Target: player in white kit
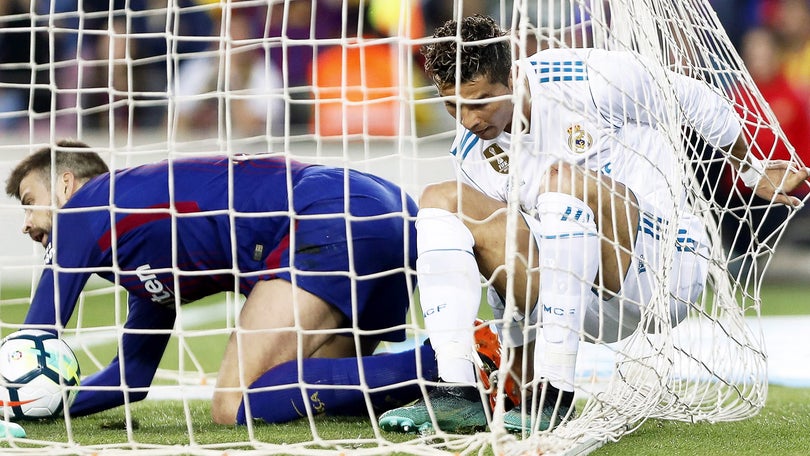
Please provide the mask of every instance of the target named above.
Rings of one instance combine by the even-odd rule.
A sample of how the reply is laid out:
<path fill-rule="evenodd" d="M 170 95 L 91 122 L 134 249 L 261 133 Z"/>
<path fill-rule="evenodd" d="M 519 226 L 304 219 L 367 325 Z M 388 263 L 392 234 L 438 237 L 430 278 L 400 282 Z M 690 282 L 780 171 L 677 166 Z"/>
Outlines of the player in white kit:
<path fill-rule="evenodd" d="M 421 196 L 417 221 L 417 271 L 425 326 L 434 349 L 442 382 L 425 400 L 384 413 L 379 420 L 383 430 L 411 432 L 437 426 L 446 432 L 460 432 L 485 428 L 488 420 L 476 384 L 471 323 L 479 312 L 481 275 L 490 282 L 489 299 L 500 326 L 503 346 L 516 347 L 517 359 L 511 370 L 530 396 L 504 415 L 505 428 L 514 431 L 551 429 L 573 413 L 574 371 L 580 340 L 614 343 L 649 322 L 651 295 L 665 286 L 669 296 L 669 324 L 678 324 L 704 288 L 707 272 L 708 237 L 699 219 L 691 214 L 673 143 L 660 126 L 673 120 L 696 131 L 708 143 L 721 150 L 760 197 L 782 204 L 797 205 L 801 202 L 787 193 L 808 177 L 808 171 L 783 161 L 764 163 L 748 155 L 740 121 L 731 104 L 703 82 L 670 72 L 655 74 L 635 53 L 589 49 L 544 50 L 522 61 L 512 62 L 508 39 L 491 18 L 474 16 L 440 26 L 433 37 L 442 38 L 424 48 L 426 70 L 436 85 L 449 113 L 460 123 L 451 151 L 457 168 L 457 180 L 428 186 Z M 503 321 L 506 284 L 507 212 L 511 169 L 516 167 L 520 214 L 513 240 L 517 245 L 513 293 L 518 309 Z M 665 90 L 672 90 L 678 111 L 669 110 Z M 658 283 L 664 266 L 672 268 L 667 283 Z M 671 266 L 664 265 L 664 252 L 674 247 Z M 530 428 L 531 407 L 538 410 Z M 456 35 L 466 44 L 457 48 Z M 525 94 L 518 104 L 514 97 Z"/>

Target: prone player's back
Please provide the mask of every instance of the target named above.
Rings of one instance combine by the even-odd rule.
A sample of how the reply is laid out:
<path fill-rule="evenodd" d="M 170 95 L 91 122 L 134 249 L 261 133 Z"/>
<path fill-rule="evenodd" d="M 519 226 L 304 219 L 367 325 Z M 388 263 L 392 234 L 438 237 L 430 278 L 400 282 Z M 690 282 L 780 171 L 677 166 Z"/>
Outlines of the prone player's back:
<path fill-rule="evenodd" d="M 70 199 L 65 208 L 96 208 L 87 210 L 61 212 L 58 226 L 68 228 L 61 237 L 72 244 L 98 247 L 99 267 L 116 263 L 120 271 L 128 271 L 121 280 L 126 289 L 138 293 L 139 283 L 132 270 L 169 270 L 176 267 L 186 271 L 213 271 L 204 281 L 198 276 L 179 276 L 182 301 L 191 301 L 218 291 L 234 288 L 230 273 L 234 265 L 232 242 L 236 239 L 238 252 L 243 250 L 242 244 L 253 245 L 259 241 L 271 245 L 287 232 L 289 223 L 287 191 L 288 179 L 297 180 L 308 166 L 280 158 L 235 159 L 219 156 L 165 161 L 121 170 L 92 179 Z M 156 277 L 170 290 L 174 281 L 170 273 L 157 273 Z M 86 228 L 79 232 L 71 227 L 81 226 Z M 255 217 L 257 212 L 266 213 L 266 217 Z"/>
<path fill-rule="evenodd" d="M 263 156 L 259 157 L 231 158 L 224 156 L 211 156 L 163 161 L 119 170 L 110 175 L 103 175 L 87 184 L 70 203 L 82 207 L 113 204 L 117 209 L 175 208 L 179 212 L 194 212 L 217 211 L 230 209 L 252 211 L 286 210 L 288 200 L 286 192 L 289 180 L 295 182 L 303 169 L 310 166 L 278 157 Z M 113 195 L 110 199 L 110 188 Z"/>

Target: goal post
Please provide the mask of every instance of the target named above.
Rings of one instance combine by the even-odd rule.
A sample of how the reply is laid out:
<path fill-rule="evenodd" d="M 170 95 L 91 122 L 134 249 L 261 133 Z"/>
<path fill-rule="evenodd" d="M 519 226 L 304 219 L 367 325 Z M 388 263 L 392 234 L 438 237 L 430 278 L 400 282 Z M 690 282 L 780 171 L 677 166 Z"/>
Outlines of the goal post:
<path fill-rule="evenodd" d="M 320 431 L 326 424 L 309 410 L 299 422 L 308 440 L 291 442 L 264 424 L 248 423 L 246 434 L 235 431 L 233 441 L 210 443 L 195 431 L 210 424 L 210 417 L 190 412 L 190 400 L 210 399 L 220 358 L 244 300 L 235 291 L 182 307 L 167 354 L 146 400 L 182 402 L 183 413 L 171 418 L 176 428 L 189 430 L 182 441 L 142 443 L 133 423 L 140 420 L 136 403 L 123 405 L 125 432 L 88 444 L 74 431 L 83 418 L 62 420 L 65 438 L 45 436 L 37 423 L 27 424 L 32 445 L 90 452 L 182 451 L 191 454 L 219 454 L 233 447 L 296 454 L 359 450 L 366 454 L 447 454 L 491 449 L 494 454 L 583 454 L 634 431 L 647 419 L 718 422 L 747 419 L 763 408 L 768 390 L 767 355 L 759 320 L 761 284 L 785 229 L 796 212 L 761 200 L 739 185 L 736 168 L 682 121 L 683 114 L 672 78 L 687 76 L 726 100 L 739 113 L 751 155 L 761 160 L 788 159 L 803 167 L 707 0 L 501 0 L 497 2 L 390 0 L 303 1 L 297 0 L 83 0 L 76 5 L 56 0 L 9 1 L 0 10 L 0 45 L 8 47 L 15 37 L 27 36 L 28 51 L 0 63 L 0 129 L 0 171 L 4 180 L 17 161 L 39 148 L 69 136 L 88 142 L 114 168 L 202 155 L 273 153 L 291 158 L 371 172 L 395 182 L 416 199 L 426 184 L 454 178 L 449 150 L 457 127 L 422 70 L 418 47 L 431 42 L 432 26 L 473 13 L 488 13 L 507 31 L 515 59 L 526 58 L 539 49 L 588 47 L 631 52 L 655 83 L 655 94 L 664 107 L 657 125 L 674 157 L 667 175 L 678 211 L 660 229 L 661 242 L 659 284 L 637 327 L 620 342 L 604 342 L 583 334 L 577 363 L 575 416 L 552 431 L 520 435 L 506 433 L 502 421 L 504 402 L 497 402 L 489 430 L 474 435 L 402 436 L 382 432 L 375 416 L 367 416 L 363 435 L 333 438 Z M 90 282 L 64 335 L 79 357 L 83 375 L 101 370 L 116 353 L 127 315 L 126 296 L 108 282 Z M 0 252 L 0 327 L 5 335 L 19 328 L 41 270 L 42 248 L 29 246 L 18 230 L 23 218 L 18 202 L 3 196 L 0 206 L 5 251 Z M 679 286 L 676 252 L 693 247 L 677 228 L 688 214 L 700 222 L 709 241 L 703 255 L 708 283 L 694 301 L 672 294 Z M 417 302 L 409 309 L 408 343 L 380 347 L 391 352 L 414 346 L 425 338 Z M 509 227 L 519 222 L 518 194 L 510 194 Z M 0 441 L 3 452 L 30 452 L 29 446 Z M 516 134 L 513 154 L 532 154 Z M 525 86 L 515 83 L 514 104 L 521 107 Z M 687 315 L 671 313 L 671 301 L 679 299 Z M 643 110 L 650 100 L 638 99 L 624 109 Z M 518 183 L 526 169 L 512 168 L 510 179 Z M 505 349 L 501 377 L 514 357 Z M 638 160 L 648 151 L 626 149 Z M 516 246 L 510 243 L 506 251 L 514 258 Z M 516 303 L 506 298 L 508 316 Z M 569 110 L 565 98 L 553 100 Z M 51 95 L 43 105 L 42 91 Z"/>

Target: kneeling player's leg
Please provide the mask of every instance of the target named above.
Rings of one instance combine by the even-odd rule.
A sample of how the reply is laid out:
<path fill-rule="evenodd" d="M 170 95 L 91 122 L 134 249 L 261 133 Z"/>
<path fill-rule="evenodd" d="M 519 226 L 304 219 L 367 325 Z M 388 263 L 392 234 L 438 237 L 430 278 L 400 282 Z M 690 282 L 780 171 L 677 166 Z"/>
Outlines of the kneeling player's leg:
<path fill-rule="evenodd" d="M 388 431 L 415 432 L 436 426 L 447 432 L 465 432 L 486 427 L 488 422 L 479 391 L 473 386 L 476 381 L 473 363 L 473 323 L 477 315 L 481 298 L 481 273 L 491 280 L 499 293 L 505 295 L 507 279 L 503 265 L 506 260 L 507 212 L 505 203 L 492 199 L 471 187 L 451 181 L 428 186 L 420 199 L 420 209 L 417 219 L 418 258 L 417 267 L 421 303 L 428 335 L 436 351 L 440 377 L 446 382 L 463 385 L 443 385 L 430 392 L 429 396 L 413 405 L 393 410 L 381 415 L 379 421 L 381 428 Z M 525 302 L 525 295 L 532 293 L 526 265 L 531 237 L 522 219 L 518 229 L 518 255 L 515 274 L 515 296 L 519 303 Z"/>
<path fill-rule="evenodd" d="M 627 188 L 607 177 L 566 164 L 551 168 L 536 204 L 537 220 L 527 220 L 538 243 L 540 271 L 540 307 L 535 310 L 542 322 L 542 335 L 529 350 L 534 354 L 537 379 L 548 381 L 540 401 L 543 406 L 538 412 L 537 429 L 549 429 L 566 416 L 573 399 L 573 383 L 576 355 L 578 351 L 584 306 L 595 299 L 590 290 L 595 284 L 617 293 L 630 263 L 638 217 L 638 207 L 634 197 Z M 525 429 L 521 409 L 514 409 L 505 419 L 508 429 L 518 430 Z"/>
<path fill-rule="evenodd" d="M 542 414 L 538 427 L 550 428 L 567 413 L 573 399 L 575 366 L 581 334 L 584 307 L 593 297 L 591 290 L 595 284 L 600 284 L 610 290 L 618 291 L 630 260 L 638 211 L 632 194 L 622 185 L 605 176 L 567 164 L 551 167 L 536 203 L 537 221 L 532 228 L 538 244 L 540 272 L 539 320 L 541 324 L 540 336 L 535 342 L 535 375 L 547 382 L 540 401 Z"/>
<path fill-rule="evenodd" d="M 540 260 L 540 294 L 537 310 L 541 324 L 539 334 L 535 342 L 535 379 L 547 381 L 539 396 L 534 396 L 541 405 L 537 422 L 539 430 L 553 428 L 568 412 L 573 400 L 575 369 L 579 345 L 583 303 L 589 298 L 599 266 L 599 236 L 593 213 L 589 207 L 580 200 L 568 194 L 548 192 L 541 194 L 537 201 L 537 215 L 536 234 Z"/>
<path fill-rule="evenodd" d="M 709 241 L 703 225 L 696 217 L 684 216 L 679 220 L 675 249 L 671 264 L 664 266 L 662 254 L 662 250 L 667 242 L 666 238 L 657 228 L 665 218 L 656 214 L 656 209 L 640 199 L 638 203 L 642 214 L 638 232 L 633 248 L 633 255 L 619 293 L 607 299 L 594 298 L 588 304 L 585 313 L 583 329 L 586 340 L 604 343 L 613 343 L 631 335 L 642 325 L 646 331 L 652 333 L 660 330 L 660 324 L 667 324 L 659 312 L 648 310 L 656 290 L 669 285 L 669 325 L 674 327 L 686 318 L 690 308 L 698 299 L 704 288 L 708 275 Z M 665 285 L 659 281 L 665 266 L 670 276 Z"/>
<path fill-rule="evenodd" d="M 378 342 L 365 339 L 361 341 L 361 356 L 357 355 L 354 339 L 333 333 L 313 334 L 307 331 L 337 329 L 345 318 L 341 312 L 312 294 L 294 287 L 283 279 L 258 283 L 249 297 L 240 315 L 240 331 L 233 334 L 226 350 L 215 390 L 213 412 L 215 421 L 222 424 L 244 424 L 250 416 L 269 422 L 284 422 L 311 414 L 326 413 L 348 415 L 361 414 L 368 409 L 365 393 L 361 387 L 362 382 L 372 392 L 367 396 L 373 408 L 383 410 L 414 400 L 421 394 L 416 378 L 436 379 L 436 369 L 433 349 L 428 345 L 398 353 L 370 356 Z M 298 326 L 292 307 L 289 302 L 297 302 Z M 298 361 L 296 353 L 300 342 L 303 360 Z M 364 368 L 361 383 L 360 362 Z M 302 389 L 301 383 L 313 386 Z"/>
<path fill-rule="evenodd" d="M 398 352 L 359 357 L 327 358 L 314 357 L 300 360 L 292 360 L 270 369 L 249 387 L 248 398 L 250 417 L 272 423 L 279 423 L 322 413 L 333 415 L 355 416 L 368 415 L 371 410 L 378 412 L 401 406 L 421 397 L 422 391 L 417 379 L 436 380 L 437 374 L 433 349 L 428 343 L 419 348 Z M 245 424 L 248 419 L 248 408 L 243 404 L 237 415 L 237 424 Z"/>
<path fill-rule="evenodd" d="M 245 388 L 253 383 L 270 368 L 291 360 L 297 359 L 299 348 L 303 357 L 309 357 L 337 334 L 307 332 L 313 330 L 325 330 L 337 328 L 343 323 L 345 316 L 313 294 L 295 287 L 285 280 L 277 279 L 267 281 L 259 281 L 249 295 L 240 313 L 238 327 L 229 339 L 218 375 L 216 388 L 213 399 L 212 410 L 214 421 L 223 424 L 235 424 Z"/>
<path fill-rule="evenodd" d="M 506 287 L 505 263 L 507 214 L 505 203 L 492 199 L 469 186 L 450 181 L 426 187 L 420 201 L 420 209 L 417 220 L 418 258 L 417 270 L 420 292 L 420 301 L 425 319 L 425 327 L 437 353 L 440 375 L 444 381 L 475 384 L 475 377 L 471 358 L 473 337 L 471 329 L 479 309 L 481 294 L 480 274 L 491 280 L 499 293 L 504 294 Z M 519 304 L 526 301 L 526 295 L 536 294 L 536 281 L 533 291 L 528 278 L 526 265 L 529 257 L 530 234 L 520 219 L 518 230 L 518 256 L 514 274 L 516 299 Z"/>
<path fill-rule="evenodd" d="M 703 292 L 708 277 L 710 252 L 709 246 L 710 242 L 704 226 L 697 217 L 690 217 L 686 220 L 680 219 L 676 248 L 673 261 L 673 270 L 676 274 L 670 281 L 670 322 L 673 327 L 685 319 L 690 308 L 697 302 L 699 297 Z"/>

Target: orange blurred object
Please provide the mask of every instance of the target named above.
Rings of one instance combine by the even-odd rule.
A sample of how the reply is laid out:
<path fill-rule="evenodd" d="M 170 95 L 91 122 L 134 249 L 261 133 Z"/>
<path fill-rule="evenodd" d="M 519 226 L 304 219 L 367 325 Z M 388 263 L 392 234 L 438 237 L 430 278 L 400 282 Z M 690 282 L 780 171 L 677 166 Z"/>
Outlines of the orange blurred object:
<path fill-rule="evenodd" d="M 397 45 L 377 40 L 353 40 L 345 46 L 334 46 L 321 52 L 316 61 L 317 68 L 313 68 L 313 88 L 315 103 L 310 123 L 311 131 L 322 136 L 331 136 L 347 134 L 364 134 L 382 136 L 393 136 L 400 133 L 399 123 L 402 101 L 399 97 L 398 62 Z"/>

